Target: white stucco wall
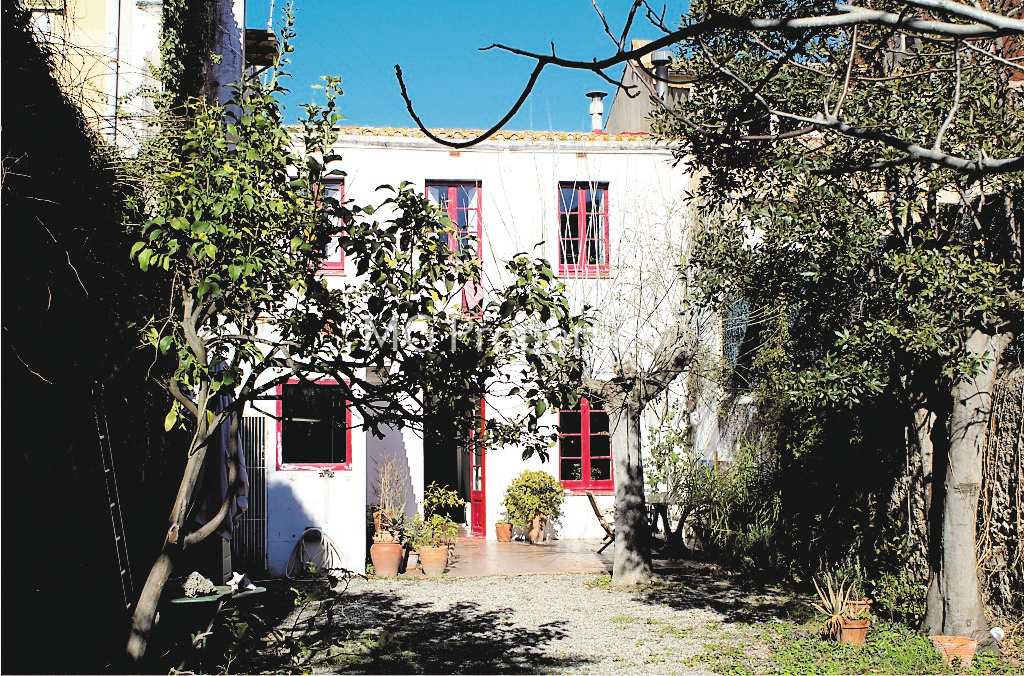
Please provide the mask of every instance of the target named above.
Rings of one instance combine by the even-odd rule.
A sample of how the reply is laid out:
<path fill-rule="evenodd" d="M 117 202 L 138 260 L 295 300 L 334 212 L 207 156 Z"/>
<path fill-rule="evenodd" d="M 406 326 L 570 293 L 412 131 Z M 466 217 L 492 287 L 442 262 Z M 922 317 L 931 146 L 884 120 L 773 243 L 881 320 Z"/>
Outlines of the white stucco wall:
<path fill-rule="evenodd" d="M 352 457 L 351 470 L 336 470 L 328 477 L 313 469 L 279 469 L 280 425 L 272 419 L 269 423 L 271 433 L 267 435 L 267 554 L 270 573 L 283 574 L 292 551 L 306 527 L 320 527 L 335 545 L 340 556 L 339 565 L 354 571 L 363 572 L 366 553 L 365 536 L 366 435 L 353 432 L 350 452 Z M 354 414 L 353 423 L 358 421 Z"/>

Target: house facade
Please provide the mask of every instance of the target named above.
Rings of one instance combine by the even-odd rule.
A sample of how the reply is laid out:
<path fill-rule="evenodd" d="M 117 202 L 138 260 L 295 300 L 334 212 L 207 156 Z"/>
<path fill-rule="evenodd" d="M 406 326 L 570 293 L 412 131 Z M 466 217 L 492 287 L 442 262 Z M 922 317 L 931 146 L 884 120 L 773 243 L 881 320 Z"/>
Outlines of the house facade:
<path fill-rule="evenodd" d="M 679 315 L 686 290 L 677 271 L 688 247 L 693 224 L 683 203 L 690 179 L 683 168 L 673 166 L 670 152 L 643 134 L 548 132 L 501 132 L 472 148 L 455 150 L 435 144 L 416 129 L 345 128 L 334 146 L 346 176 L 328 188 L 358 205 L 376 205 L 388 196 L 377 187 L 408 182 L 447 212 L 460 229 L 475 234 L 484 290 L 512 283 L 503 263 L 521 251 L 547 259 L 578 309 L 589 305 L 597 317 L 588 358 L 592 376 L 612 376 L 616 363 L 627 358 L 641 364 L 657 339 L 659 328 Z M 488 419 L 522 413 L 525 404 L 516 397 L 488 396 L 471 415 L 472 440 L 458 437 L 447 414 L 427 415 L 425 433 L 397 429 L 377 438 L 362 428 L 358 414 L 315 391 L 332 383 L 283 385 L 277 401 L 247 413 L 247 424 L 261 426 L 261 457 L 250 457 L 250 477 L 264 469 L 265 495 L 265 557 L 270 573 L 284 573 L 295 544 L 308 527 L 319 528 L 335 544 L 338 565 L 357 572 L 363 569 L 367 551 L 367 506 L 376 503 L 377 466 L 386 457 L 398 459 L 408 471 L 409 515 L 422 511 L 423 489 L 433 481 L 457 490 L 466 500 L 465 534 L 494 539 L 494 523 L 505 515 L 500 504 L 508 484 L 525 469 L 541 469 L 561 480 L 567 493 L 562 517 L 550 526 L 549 537 L 577 539 L 603 536 L 585 492 L 593 492 L 602 506 L 612 506 L 614 487 L 609 421 L 601 403 L 582 398 L 574 409 L 548 412 L 541 422 L 560 431 L 546 462 L 535 456 L 525 460 L 519 447 L 487 446 L 478 433 Z M 355 271 L 338 251 L 330 256 L 322 272 L 329 285 L 340 286 L 352 281 Z M 470 138 L 474 132 L 446 132 L 450 138 Z M 684 397 L 685 382 L 672 396 Z"/>

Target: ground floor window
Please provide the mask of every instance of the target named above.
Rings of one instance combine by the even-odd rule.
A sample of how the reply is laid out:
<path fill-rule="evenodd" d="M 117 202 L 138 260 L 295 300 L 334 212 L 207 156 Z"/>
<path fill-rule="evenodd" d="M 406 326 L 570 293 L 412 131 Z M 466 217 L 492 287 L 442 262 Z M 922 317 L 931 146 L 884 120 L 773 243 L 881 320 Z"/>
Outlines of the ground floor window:
<path fill-rule="evenodd" d="M 346 387 L 334 381 L 302 382 L 295 381 L 282 385 L 279 389 L 280 398 L 278 407 L 279 429 L 278 469 L 312 469 L 316 468 L 351 469 L 351 415 L 346 397 Z"/>
<path fill-rule="evenodd" d="M 590 490 L 599 491 L 614 491 L 609 418 L 601 403 L 581 398 L 578 409 L 560 410 L 559 415 L 559 456 L 560 478 L 565 488 L 576 491 Z"/>

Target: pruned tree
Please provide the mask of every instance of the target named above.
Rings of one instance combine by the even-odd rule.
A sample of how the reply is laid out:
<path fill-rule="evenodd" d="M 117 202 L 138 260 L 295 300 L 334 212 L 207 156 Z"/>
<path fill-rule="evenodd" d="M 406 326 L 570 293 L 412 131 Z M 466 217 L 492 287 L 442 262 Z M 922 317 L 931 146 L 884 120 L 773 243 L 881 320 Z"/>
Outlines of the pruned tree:
<path fill-rule="evenodd" d="M 255 400 L 273 398 L 276 387 L 295 377 L 310 383 L 328 377 L 341 384 L 364 429 L 382 435 L 384 428 L 421 427 L 425 392 L 449 392 L 469 399 L 480 394 L 489 380 L 528 389 L 529 410 L 505 431 L 524 442 L 522 430 L 537 430 L 537 418 L 561 391 L 539 365 L 570 358 L 570 344 L 554 341 L 531 344 L 514 338 L 529 329 L 575 335 L 581 324 L 546 262 L 519 254 L 506 264 L 513 284 L 492 290 L 471 314 L 462 311 L 462 289 L 480 279 L 479 263 L 468 248 L 450 245 L 460 234 L 440 210 L 406 184 L 392 190 L 376 208 L 342 204 L 324 188 L 326 179 L 342 172 L 330 146 L 336 138 L 338 79 L 325 77 L 326 105 L 308 106 L 297 139 L 284 127 L 279 99 L 283 74 L 280 61 L 264 82 L 248 82 L 225 107 L 194 101 L 180 127 L 166 126 L 168 152 L 161 153 L 150 188 L 149 215 L 130 254 L 143 269 L 169 278 L 172 289 L 164 314 L 153 318 L 144 331 L 158 356 L 176 364 L 166 386 L 176 400 L 166 419 L 167 428 L 187 422 L 191 434 L 186 465 L 159 558 L 151 569 L 135 611 L 127 654 L 138 661 L 145 653 L 161 594 L 181 554 L 221 528 L 240 486 L 236 431 L 243 408 Z M 195 520 L 198 476 L 214 434 L 227 424 L 229 489 L 216 515 L 202 524 Z M 338 288 L 329 287 L 319 270 L 335 240 L 357 271 L 354 279 Z M 287 54 L 292 33 L 285 26 L 282 54 Z"/>
<path fill-rule="evenodd" d="M 580 388 L 584 396 L 602 402 L 609 416 L 615 488 L 616 532 L 612 575 L 615 586 L 628 586 L 648 582 L 652 571 L 645 496 L 643 441 L 646 435 L 645 413 L 652 402 L 665 395 L 681 396 L 685 389 L 682 374 L 697 373 L 702 353 L 706 353 L 712 332 L 712 317 L 690 303 L 686 279 L 678 271 L 687 262 L 693 243 L 695 218 L 684 204 L 684 195 L 660 195 L 652 188 L 647 195 L 623 195 L 617 203 L 625 212 L 622 216 L 623 229 L 615 239 L 615 253 L 608 278 L 573 284 L 577 294 L 596 307 L 593 336 L 584 354 L 585 367 Z"/>
<path fill-rule="evenodd" d="M 592 71 L 615 83 L 604 70 L 664 48 L 675 48 L 680 67 L 696 78 L 692 98 L 657 115 L 656 132 L 676 148 L 679 160 L 705 176 L 695 197 L 713 228 L 702 249 L 706 290 L 721 300 L 727 292 L 806 303 L 821 310 L 814 335 L 821 340 L 814 364 L 804 364 L 802 391 L 832 401 L 859 399 L 888 386 L 905 388 L 911 405 L 925 412 L 918 436 L 923 445 L 938 440 L 929 539 L 932 574 L 925 624 L 936 632 L 982 636 L 986 625 L 976 574 L 974 538 L 981 456 L 992 383 L 1004 350 L 1021 328 L 1021 173 L 1024 168 L 1019 93 L 1024 25 L 1013 2 L 966 4 L 952 0 L 894 0 L 862 6 L 821 2 L 694 2 L 678 28 L 643 0 L 636 0 L 615 42 L 615 54 L 584 63 L 494 44 L 490 46 L 535 60 L 534 70 L 513 110 L 480 138 L 457 143 L 431 136 L 445 145 L 468 146 L 480 141 L 514 116 L 543 70 L 549 66 Z M 626 37 L 640 11 L 664 35 L 638 49 L 626 50 Z M 412 116 L 423 129 L 403 83 L 401 88 Z"/>

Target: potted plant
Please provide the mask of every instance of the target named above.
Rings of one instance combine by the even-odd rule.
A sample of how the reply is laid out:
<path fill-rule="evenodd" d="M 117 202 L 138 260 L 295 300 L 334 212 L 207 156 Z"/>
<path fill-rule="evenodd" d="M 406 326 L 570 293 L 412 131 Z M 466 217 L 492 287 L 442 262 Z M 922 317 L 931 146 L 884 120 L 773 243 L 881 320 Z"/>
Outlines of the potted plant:
<path fill-rule="evenodd" d="M 407 518 L 405 512 L 408 493 L 408 473 L 403 464 L 391 456 L 385 456 L 383 460 L 377 462 L 378 481 L 375 487 L 378 507 L 374 520 L 375 530 L 370 552 L 375 574 L 380 577 L 394 577 L 398 574 L 404 555 L 404 543 L 407 538 Z"/>
<path fill-rule="evenodd" d="M 537 543 L 544 539 L 548 520 L 558 518 L 561 514 L 561 508 L 564 501 L 564 490 L 560 481 L 545 471 L 526 470 L 511 482 L 505 493 L 502 503 L 510 523 L 523 529 L 529 542 Z"/>
<path fill-rule="evenodd" d="M 851 604 L 851 593 L 845 586 L 845 582 L 841 582 L 836 590 L 830 575 L 825 574 L 827 594 L 815 579 L 814 584 L 819 596 L 821 603 L 812 605 L 826 615 L 826 620 L 819 634 L 825 638 L 862 646 L 866 640 L 866 634 L 871 622 L 868 604 L 862 601 Z"/>
<path fill-rule="evenodd" d="M 512 523 L 506 520 L 500 520 L 495 523 L 495 530 L 498 542 L 510 542 L 512 534 Z"/>
<path fill-rule="evenodd" d="M 426 576 L 435 577 L 443 574 L 447 566 L 449 549 L 454 543 L 458 536 L 458 526 L 449 516 L 440 514 L 434 514 L 426 519 L 422 519 L 417 515 L 414 519 L 412 534 L 412 545 L 418 554 L 420 566 Z"/>
<path fill-rule="evenodd" d="M 847 609 L 844 613 L 842 627 L 840 635 L 840 641 L 846 643 L 858 645 L 864 645 L 866 641 L 866 635 L 871 623 L 870 611 L 867 605 L 862 602 L 855 606 L 848 602 Z"/>
<path fill-rule="evenodd" d="M 816 580 L 812 580 L 818 594 L 820 603 L 811 604 L 827 617 L 818 634 L 826 639 L 833 640 L 839 639 L 843 630 L 844 614 L 847 608 L 848 594 L 844 583 L 840 583 L 837 590 L 833 585 L 831 575 L 825 575 L 827 594 Z"/>

